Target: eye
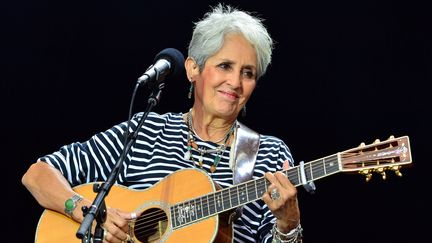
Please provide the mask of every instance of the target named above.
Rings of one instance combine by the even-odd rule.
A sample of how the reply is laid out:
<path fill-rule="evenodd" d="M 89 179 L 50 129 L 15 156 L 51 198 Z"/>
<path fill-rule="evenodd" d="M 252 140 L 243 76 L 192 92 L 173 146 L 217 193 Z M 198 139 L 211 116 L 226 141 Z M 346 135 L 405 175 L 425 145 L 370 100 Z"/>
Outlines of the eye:
<path fill-rule="evenodd" d="M 231 68 L 231 64 L 227 62 L 222 62 L 224 63 L 221 63 L 217 66 L 220 68 L 224 70 L 230 70 Z"/>
<path fill-rule="evenodd" d="M 247 78 L 248 79 L 255 79 L 256 77 L 255 73 L 252 70 L 248 69 L 244 69 L 242 72 L 243 77 Z"/>

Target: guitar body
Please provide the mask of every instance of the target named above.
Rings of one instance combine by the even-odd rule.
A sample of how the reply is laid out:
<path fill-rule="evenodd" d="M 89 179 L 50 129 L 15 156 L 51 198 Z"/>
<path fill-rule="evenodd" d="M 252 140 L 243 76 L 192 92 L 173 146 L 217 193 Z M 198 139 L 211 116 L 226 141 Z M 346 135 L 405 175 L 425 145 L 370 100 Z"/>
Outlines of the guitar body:
<path fill-rule="evenodd" d="M 145 190 L 131 190 L 124 186 L 114 185 L 105 200 L 107 207 L 117 208 L 129 212 L 135 211 L 139 215 L 142 211 L 142 214 L 132 226 L 134 233 L 132 237 L 135 242 L 213 242 L 218 232 L 218 216 L 213 216 L 177 229 L 172 229 L 169 206 L 188 199 L 197 197 L 215 191 L 216 188 L 210 177 L 202 171 L 197 169 L 182 169 L 168 176 L 156 184 L 152 187 Z M 39 221 L 36 234 L 35 242 L 40 243 L 47 243 L 60 242 L 62 243 L 83 242 L 75 236 L 80 224 L 62 214 L 47 209 L 43 213 Z M 155 230 L 156 238 L 141 238 L 137 233 L 139 227 L 138 222 L 140 218 L 145 219 L 146 215 L 154 214 L 155 210 L 158 212 L 165 212 L 168 221 L 166 225 L 162 226 L 162 230 Z M 84 184 L 74 188 L 75 191 L 86 198 L 93 200 L 97 194 L 93 192 L 93 184 Z M 157 228 L 157 224 L 153 225 Z M 226 235 L 231 233 L 223 233 Z"/>

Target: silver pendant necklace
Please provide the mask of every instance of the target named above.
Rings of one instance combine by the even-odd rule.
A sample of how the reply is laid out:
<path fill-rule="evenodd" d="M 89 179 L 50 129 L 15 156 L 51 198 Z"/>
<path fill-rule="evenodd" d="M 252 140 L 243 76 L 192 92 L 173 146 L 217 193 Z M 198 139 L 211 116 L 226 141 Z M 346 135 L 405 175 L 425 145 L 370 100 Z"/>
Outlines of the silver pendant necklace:
<path fill-rule="evenodd" d="M 237 122 L 234 122 L 231 127 L 228 131 L 223 138 L 216 142 L 216 144 L 222 143 L 215 149 L 209 149 L 201 148 L 197 145 L 195 141 L 195 136 L 202 141 L 205 141 L 199 137 L 195 131 L 193 127 L 192 120 L 192 108 L 188 113 L 187 119 L 188 133 L 187 146 L 187 150 L 184 156 L 184 160 L 192 160 L 195 166 L 195 160 L 192 154 L 192 150 L 196 150 L 199 154 L 198 163 L 202 169 L 203 163 L 203 156 L 206 154 L 216 153 L 216 155 L 212 165 L 211 164 L 210 170 L 213 174 L 216 170 L 217 166 L 221 159 L 222 153 L 227 147 L 227 143 L 229 139 L 234 132 Z"/>

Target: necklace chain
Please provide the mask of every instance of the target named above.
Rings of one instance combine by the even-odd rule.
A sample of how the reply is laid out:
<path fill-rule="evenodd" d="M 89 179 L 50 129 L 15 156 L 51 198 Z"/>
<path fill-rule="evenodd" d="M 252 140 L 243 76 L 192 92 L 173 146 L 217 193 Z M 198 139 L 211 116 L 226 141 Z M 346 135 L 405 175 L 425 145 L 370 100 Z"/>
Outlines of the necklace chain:
<path fill-rule="evenodd" d="M 204 139 L 203 139 L 198 135 L 194 129 L 193 124 L 191 112 L 189 112 L 188 115 L 188 127 L 189 131 L 191 131 L 193 136 L 195 136 L 202 141 L 204 141 Z M 228 136 L 231 129 L 227 132 L 227 134 L 219 140 L 214 142 L 214 143 L 218 144 L 220 143 Z"/>
<path fill-rule="evenodd" d="M 219 145 L 216 149 L 207 149 L 198 147 L 195 141 L 194 136 L 203 141 L 205 141 L 198 136 L 193 127 L 192 118 L 192 109 L 190 109 L 188 113 L 187 122 L 188 129 L 187 150 L 184 156 L 185 159 L 187 160 L 191 159 L 195 166 L 195 161 L 191 151 L 192 149 L 196 151 L 200 154 L 198 163 L 202 169 L 203 162 L 203 154 L 216 153 L 216 156 L 210 169 L 212 173 L 216 171 L 216 168 L 221 158 L 221 152 L 225 150 L 227 142 L 234 131 L 236 126 L 236 122 L 233 123 L 231 127 L 228 131 L 223 138 L 216 142 L 216 144 L 223 142 L 223 143 Z"/>

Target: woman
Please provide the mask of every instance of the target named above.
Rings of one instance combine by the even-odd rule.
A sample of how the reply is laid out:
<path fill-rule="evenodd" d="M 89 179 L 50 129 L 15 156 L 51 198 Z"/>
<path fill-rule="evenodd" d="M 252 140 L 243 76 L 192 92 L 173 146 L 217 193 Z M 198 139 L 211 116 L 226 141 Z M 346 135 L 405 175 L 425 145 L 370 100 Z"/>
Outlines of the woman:
<path fill-rule="evenodd" d="M 208 174 L 214 182 L 223 189 L 234 185 L 236 163 L 234 147 L 240 136 L 239 127 L 245 127 L 236 120 L 255 89 L 257 80 L 264 74 L 271 59 L 273 43 L 261 20 L 246 12 L 219 4 L 204 16 L 202 20 L 196 23 L 185 63 L 186 74 L 191 84 L 190 95 L 194 97 L 193 107 L 186 113 L 170 113 L 162 114 L 150 113 L 142 127 L 136 127 L 142 114 L 137 114 L 133 117 L 131 129 L 139 129 L 140 133 L 125 161 L 117 182 L 133 189 L 143 189 L 150 188 L 174 172 L 187 168 L 195 168 Z M 48 209 L 62 213 L 80 223 L 83 219 L 80 208 L 85 205 L 90 207 L 92 200 L 77 194 L 71 187 L 94 181 L 105 181 L 123 148 L 123 135 L 128 123 L 124 122 L 102 133 L 97 134 L 84 143 L 75 143 L 62 147 L 59 151 L 41 158 L 31 166 L 22 179 L 23 183 L 42 206 Z M 295 188 L 284 174 L 279 171 L 293 165 L 293 159 L 287 146 L 279 138 L 260 134 L 254 165 L 250 175 L 254 178 L 264 177 L 271 183 L 262 194 L 262 199 L 247 203 L 233 221 L 233 242 L 299 242 L 301 237 L 300 217 Z M 140 209 L 132 212 L 108 206 L 107 218 L 104 224 L 104 242 L 118 242 L 127 241 L 138 236 L 131 234 L 128 222 L 141 215 Z M 199 239 L 199 232 L 194 232 L 189 237 Z M 192 182 L 190 188 L 200 187 Z"/>

